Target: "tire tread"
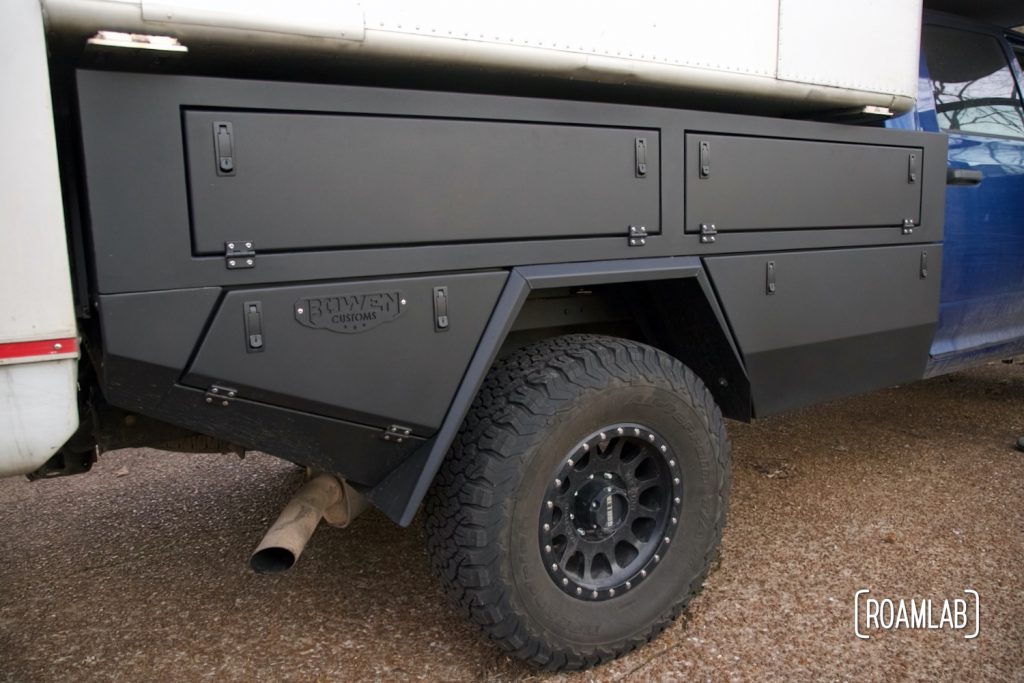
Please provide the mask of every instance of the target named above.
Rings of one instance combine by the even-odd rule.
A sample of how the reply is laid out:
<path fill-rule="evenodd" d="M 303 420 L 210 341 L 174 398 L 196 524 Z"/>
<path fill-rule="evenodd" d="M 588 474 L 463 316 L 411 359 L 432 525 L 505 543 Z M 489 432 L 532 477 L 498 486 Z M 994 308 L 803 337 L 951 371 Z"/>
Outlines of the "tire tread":
<path fill-rule="evenodd" d="M 437 475 L 425 503 L 425 528 L 433 569 L 456 608 L 475 622 L 492 641 L 509 653 L 549 670 L 577 670 L 596 666 L 646 644 L 666 628 L 701 590 L 706 576 L 717 561 L 730 490 L 729 463 L 730 446 L 720 411 L 705 384 L 678 360 L 656 349 L 630 340 L 596 335 L 571 335 L 549 339 L 518 350 L 494 363 L 445 461 Z M 711 540 L 705 549 L 704 566 L 685 591 L 638 636 L 589 650 L 555 646 L 531 630 L 528 616 L 517 611 L 499 577 L 501 508 L 520 475 L 519 445 L 533 439 L 558 413 L 568 411 L 571 397 L 588 390 L 598 390 L 609 382 L 636 383 L 639 374 L 645 384 L 666 380 L 680 399 L 695 409 L 710 436 L 719 469 L 719 503 Z"/>

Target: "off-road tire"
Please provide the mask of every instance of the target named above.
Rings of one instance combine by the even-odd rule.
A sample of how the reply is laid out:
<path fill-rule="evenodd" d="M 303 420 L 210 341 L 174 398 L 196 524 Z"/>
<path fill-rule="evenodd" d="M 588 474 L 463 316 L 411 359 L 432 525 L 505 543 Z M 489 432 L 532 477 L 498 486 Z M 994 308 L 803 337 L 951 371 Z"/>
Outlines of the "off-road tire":
<path fill-rule="evenodd" d="M 551 670 L 579 670 L 608 661 L 650 641 L 675 619 L 700 589 L 717 556 L 725 519 L 730 485 L 729 444 L 720 410 L 702 381 L 676 359 L 656 349 L 630 340 L 591 335 L 556 337 L 521 349 L 495 363 L 427 497 L 425 527 L 433 567 L 452 601 L 498 645 L 515 656 Z M 673 542 L 647 580 L 610 600 L 590 601 L 565 593 L 547 573 L 537 540 L 538 522 L 550 473 L 584 435 L 613 422 L 651 423 L 678 455 L 684 490 L 680 519 Z"/>

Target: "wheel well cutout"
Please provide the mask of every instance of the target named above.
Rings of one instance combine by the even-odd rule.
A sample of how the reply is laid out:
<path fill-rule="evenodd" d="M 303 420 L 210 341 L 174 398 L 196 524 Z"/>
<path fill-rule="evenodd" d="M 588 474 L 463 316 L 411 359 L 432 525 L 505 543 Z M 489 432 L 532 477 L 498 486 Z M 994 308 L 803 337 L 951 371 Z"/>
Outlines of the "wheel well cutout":
<path fill-rule="evenodd" d="M 499 355 L 504 356 L 523 346 L 551 337 L 577 333 L 601 334 L 634 340 L 653 346 L 677 358 L 697 374 L 709 389 L 726 417 L 748 422 L 752 416 L 750 385 L 742 364 L 709 296 L 697 278 L 679 279 L 539 290 L 533 291 L 522 307 Z"/>

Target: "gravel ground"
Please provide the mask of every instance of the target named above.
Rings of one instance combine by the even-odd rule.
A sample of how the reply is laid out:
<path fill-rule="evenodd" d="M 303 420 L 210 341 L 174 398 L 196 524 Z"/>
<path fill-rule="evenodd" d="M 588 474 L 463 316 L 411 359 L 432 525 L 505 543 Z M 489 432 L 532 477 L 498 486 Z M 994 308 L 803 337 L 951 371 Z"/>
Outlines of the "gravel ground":
<path fill-rule="evenodd" d="M 295 570 L 283 576 L 255 576 L 246 566 L 248 554 L 302 476 L 296 468 L 268 457 L 197 456 L 136 450 L 106 455 L 89 475 L 29 484 L 23 480 L 0 480 L 0 680 L 264 681 L 437 680 L 664 680 L 1024 680 L 1024 456 L 1012 447 L 1024 431 L 1024 365 L 995 365 L 730 428 L 734 442 L 734 493 L 721 564 L 687 614 L 649 646 L 594 671 L 558 677 L 539 673 L 500 654 L 449 608 L 431 576 L 419 526 L 404 531 L 373 511 L 346 530 L 320 529 Z M 854 592 L 863 587 L 880 597 L 955 598 L 971 587 L 981 594 L 981 634 L 971 641 L 951 630 L 875 632 L 869 641 L 853 635 Z"/>

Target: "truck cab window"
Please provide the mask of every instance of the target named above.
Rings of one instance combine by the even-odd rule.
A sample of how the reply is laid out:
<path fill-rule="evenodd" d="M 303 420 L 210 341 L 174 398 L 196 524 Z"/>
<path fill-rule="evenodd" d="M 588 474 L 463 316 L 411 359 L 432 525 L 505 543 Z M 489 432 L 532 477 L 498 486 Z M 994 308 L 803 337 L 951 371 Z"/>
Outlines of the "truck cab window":
<path fill-rule="evenodd" d="M 939 26 L 924 26 L 923 45 L 933 88 L 939 125 L 943 130 L 1015 137 L 1024 137 L 1024 113 L 1012 71 L 997 39 L 988 35 Z"/>

